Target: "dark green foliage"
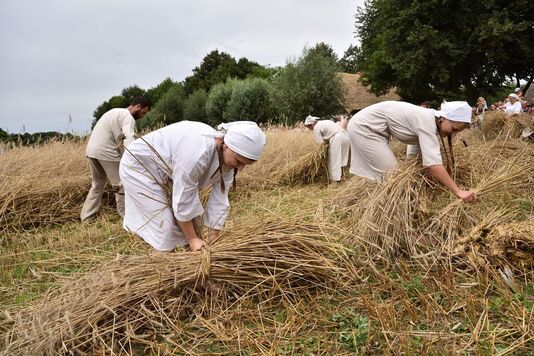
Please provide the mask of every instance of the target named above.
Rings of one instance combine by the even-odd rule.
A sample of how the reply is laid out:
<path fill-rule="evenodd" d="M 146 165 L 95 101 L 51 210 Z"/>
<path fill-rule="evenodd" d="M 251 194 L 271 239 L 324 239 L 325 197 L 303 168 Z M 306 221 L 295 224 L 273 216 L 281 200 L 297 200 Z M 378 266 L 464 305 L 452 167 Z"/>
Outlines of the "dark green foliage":
<path fill-rule="evenodd" d="M 213 86 L 210 91 L 206 103 L 206 110 L 208 121 L 212 126 L 217 124 L 223 122 L 223 116 L 227 106 L 228 102 L 230 101 L 233 89 L 237 82 L 237 80 L 229 80 L 224 83 L 220 83 Z"/>
<path fill-rule="evenodd" d="M 274 93 L 274 102 L 279 111 L 285 118 L 287 123 L 293 123 L 303 119 L 307 115 L 312 114 L 316 116 L 326 116 L 340 112 L 342 108 L 341 104 L 345 98 L 340 78 L 337 76 L 338 66 L 334 58 L 321 46 L 310 49 L 304 49 L 303 55 L 295 62 L 288 63 L 275 78 L 273 82 L 275 88 Z"/>
<path fill-rule="evenodd" d="M 361 54 L 361 50 L 358 46 L 354 46 L 351 44 L 344 54 L 342 58 L 338 62 L 341 71 L 347 73 L 356 73 L 358 70 L 358 60 Z"/>
<path fill-rule="evenodd" d="M 217 50 L 213 50 L 203 58 L 201 64 L 193 69 L 193 75 L 186 78 L 184 82 L 185 93 L 188 95 L 199 89 L 203 89 L 209 91 L 215 84 L 222 83 L 231 78 L 240 79 L 244 79 L 251 76 L 265 78 L 269 77 L 272 74 L 270 70 L 260 65 L 245 58 L 242 58 L 237 61 L 230 55 L 224 52 L 220 52 Z"/>
<path fill-rule="evenodd" d="M 183 116 L 183 120 L 196 121 L 201 122 L 208 123 L 206 111 L 206 101 L 208 96 L 205 90 L 199 89 L 192 93 L 186 100 L 184 105 Z"/>
<path fill-rule="evenodd" d="M 270 96 L 271 91 L 270 84 L 264 79 L 255 78 L 236 82 L 231 93 L 231 95 L 223 114 L 223 118 L 225 122 L 246 120 L 247 121 L 254 121 L 258 123 L 265 123 L 272 117 L 273 111 L 273 107 Z"/>
<path fill-rule="evenodd" d="M 170 88 L 178 83 L 169 78 L 167 78 L 164 80 L 159 84 L 155 87 L 151 88 L 146 91 L 146 97 L 154 106 L 161 98 Z"/>
<path fill-rule="evenodd" d="M 169 89 L 153 107 L 142 119 L 138 120 L 137 126 L 140 130 L 146 127 L 151 127 L 153 128 L 162 125 L 166 125 L 183 120 L 183 113 L 185 101 L 185 96 L 183 86 L 180 84 L 175 84 L 169 88 Z"/>
<path fill-rule="evenodd" d="M 418 102 L 425 100 L 454 99 L 466 98 L 473 101 L 479 95 L 494 95 L 496 90 L 509 78 L 530 80 L 534 73 L 534 1 L 521 0 L 511 3 L 507 1 L 415 0 L 367 0 L 363 8 L 359 8 L 356 17 L 356 32 L 361 41 L 361 54 L 358 65 L 363 74 L 362 81 L 371 87 L 372 93 L 381 94 L 396 86 L 403 100 Z"/>
<path fill-rule="evenodd" d="M 45 132 L 39 132 L 31 134 L 30 133 L 18 134 L 9 134 L 0 128 L 0 142 L 7 143 L 13 143 L 18 146 L 24 146 L 40 144 L 44 144 L 53 139 L 56 140 L 68 140 L 79 139 L 81 137 L 73 135 L 69 133 L 65 134 L 53 131 Z"/>
<path fill-rule="evenodd" d="M 125 88 L 121 91 L 121 95 L 124 99 L 125 105 L 128 107 L 134 98 L 145 97 L 146 93 L 145 90 L 142 89 L 136 85 L 135 85 Z"/>

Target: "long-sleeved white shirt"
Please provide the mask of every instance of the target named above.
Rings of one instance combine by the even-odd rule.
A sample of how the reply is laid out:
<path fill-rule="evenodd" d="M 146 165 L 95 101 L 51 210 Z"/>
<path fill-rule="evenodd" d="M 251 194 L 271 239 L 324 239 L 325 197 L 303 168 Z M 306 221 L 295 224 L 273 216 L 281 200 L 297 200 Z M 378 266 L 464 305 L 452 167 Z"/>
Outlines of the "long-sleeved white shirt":
<path fill-rule="evenodd" d="M 315 125 L 313 130 L 314 132 L 314 136 L 316 143 L 321 144 L 325 140 L 329 141 L 334 135 L 339 133 L 346 134 L 346 131 L 340 126 L 332 121 L 328 120 L 319 120 Z"/>
<path fill-rule="evenodd" d="M 504 107 L 506 113 L 509 114 L 518 114 L 521 112 L 522 106 L 521 102 L 517 101 L 513 104 L 512 104 L 509 102 L 506 103 Z"/>
<path fill-rule="evenodd" d="M 165 127 L 148 134 L 136 140 L 128 147 L 128 151 L 125 155 L 131 161 L 131 155 L 150 167 L 144 167 L 162 180 L 172 179 L 172 207 L 175 218 L 181 222 L 189 221 L 203 214 L 204 210 L 199 197 L 199 189 L 212 185 L 212 190 L 204 217 L 204 225 L 218 230 L 222 229 L 229 212 L 228 192 L 233 180 L 233 170 L 223 171 L 223 178 L 226 189 L 222 192 L 220 182 L 221 176 L 219 172 L 215 173 L 219 167 L 219 161 L 213 134 L 216 130 L 205 124 L 197 122 L 182 121 Z"/>
<path fill-rule="evenodd" d="M 135 140 L 135 120 L 128 109 L 120 108 L 116 108 L 108 111 L 98 120 L 90 136 L 86 150 L 87 157 L 101 160 L 119 162 L 123 153 L 119 148 L 121 142 L 126 147 Z"/>

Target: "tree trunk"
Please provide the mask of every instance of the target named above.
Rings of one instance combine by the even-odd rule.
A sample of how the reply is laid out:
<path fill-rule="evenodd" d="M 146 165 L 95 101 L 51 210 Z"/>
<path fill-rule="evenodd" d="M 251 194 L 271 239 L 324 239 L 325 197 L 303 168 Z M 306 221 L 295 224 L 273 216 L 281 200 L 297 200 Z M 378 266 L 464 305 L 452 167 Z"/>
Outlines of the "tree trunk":
<path fill-rule="evenodd" d="M 534 74 L 531 74 L 529 79 L 528 80 L 526 84 L 522 90 L 524 97 L 526 94 L 526 93 L 528 90 L 534 78 Z"/>

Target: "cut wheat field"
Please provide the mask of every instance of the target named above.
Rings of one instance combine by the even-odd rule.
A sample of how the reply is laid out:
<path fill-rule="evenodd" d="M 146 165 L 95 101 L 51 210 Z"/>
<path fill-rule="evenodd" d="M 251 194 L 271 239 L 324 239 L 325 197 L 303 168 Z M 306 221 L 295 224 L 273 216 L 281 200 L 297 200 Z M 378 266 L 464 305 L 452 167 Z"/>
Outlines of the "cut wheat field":
<path fill-rule="evenodd" d="M 260 160 L 237 175 L 237 188 L 230 192 L 231 211 L 221 238 L 202 252 L 153 253 L 145 242 L 123 230 L 110 195 L 104 198 L 104 210 L 93 224 L 81 224 L 77 218 L 91 181 L 84 156 L 85 142 L 53 142 L 40 147 L 14 148 L 0 154 L 0 355 L 91 354 L 143 355 L 148 354 L 425 354 L 532 354 L 534 350 L 534 145 L 518 140 L 518 124 L 489 117 L 483 129 L 467 130 L 454 140 L 453 176 L 463 187 L 475 189 L 480 200 L 467 206 L 427 178 L 419 162 L 404 160 L 404 144 L 391 142 L 402 166 L 379 185 L 347 174 L 339 185 L 328 185 L 324 162 L 324 149 L 315 145 L 311 133 L 282 129 L 267 129 L 267 148 Z"/>

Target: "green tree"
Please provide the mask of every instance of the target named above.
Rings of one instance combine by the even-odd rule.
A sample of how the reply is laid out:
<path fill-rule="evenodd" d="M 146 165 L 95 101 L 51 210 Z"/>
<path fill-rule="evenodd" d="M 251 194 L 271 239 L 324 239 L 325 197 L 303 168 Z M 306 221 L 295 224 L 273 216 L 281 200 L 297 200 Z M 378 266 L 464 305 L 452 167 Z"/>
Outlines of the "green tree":
<path fill-rule="evenodd" d="M 213 126 L 218 124 L 222 122 L 224 113 L 226 109 L 227 105 L 231 98 L 234 87 L 238 81 L 232 79 L 227 81 L 224 83 L 219 83 L 213 86 L 210 91 L 206 103 L 206 112 L 209 124 Z"/>
<path fill-rule="evenodd" d="M 178 83 L 169 78 L 166 78 L 159 84 L 155 87 L 151 88 L 146 91 L 146 97 L 154 106 L 161 98 L 170 88 Z"/>
<path fill-rule="evenodd" d="M 186 100 L 184 105 L 183 116 L 183 120 L 195 121 L 209 123 L 207 119 L 206 108 L 206 103 L 208 95 L 205 90 L 199 89 L 192 93 Z"/>
<path fill-rule="evenodd" d="M 225 122 L 236 121 L 254 121 L 258 123 L 266 122 L 272 117 L 273 111 L 273 107 L 270 96 L 271 90 L 269 82 L 267 80 L 259 78 L 253 78 L 242 80 L 235 83 L 230 99 L 227 104 L 223 114 L 223 118 Z"/>
<path fill-rule="evenodd" d="M 160 125 L 166 125 L 183 120 L 183 114 L 185 99 L 184 87 L 180 84 L 175 84 L 169 88 L 169 89 L 153 107 L 142 119 L 138 120 L 137 127 L 141 129 L 148 127 L 154 128 Z"/>
<path fill-rule="evenodd" d="M 184 84 L 185 92 L 188 96 L 196 90 L 201 89 L 208 90 L 215 84 L 223 82 L 229 78 L 236 77 L 238 73 L 237 63 L 233 57 L 226 53 L 215 50 L 206 55 L 199 66 L 193 69 L 193 75 L 186 78 Z"/>
<path fill-rule="evenodd" d="M 145 97 L 146 93 L 145 90 L 142 89 L 136 85 L 134 85 L 123 89 L 121 92 L 121 95 L 124 99 L 126 106 L 128 106 L 134 98 L 143 97 Z"/>
<path fill-rule="evenodd" d="M 338 66 L 330 55 L 325 55 L 324 51 L 310 50 L 305 48 L 302 55 L 297 61 L 288 63 L 285 68 L 281 70 L 275 78 L 273 83 L 274 87 L 273 99 L 276 107 L 288 123 L 293 123 L 303 119 L 307 115 L 311 114 L 319 116 L 324 116 L 339 113 L 342 109 L 341 104 L 344 100 L 344 93 L 340 78 L 337 74 Z"/>
<path fill-rule="evenodd" d="M 356 32 L 361 41 L 361 55 L 358 61 L 363 83 L 369 85 L 373 93 L 382 94 L 395 86 L 402 98 L 409 101 L 436 100 L 443 98 L 466 98 L 473 100 L 479 95 L 492 95 L 509 78 L 531 82 L 534 71 L 534 1 L 520 0 L 514 2 L 477 0 L 470 1 L 452 0 L 368 0 L 363 7 L 359 8 L 356 15 Z"/>
<path fill-rule="evenodd" d="M 361 51 L 359 47 L 351 44 L 347 50 L 345 51 L 343 56 L 338 62 L 341 71 L 347 73 L 356 73 L 358 70 L 358 61 L 361 54 Z"/>

